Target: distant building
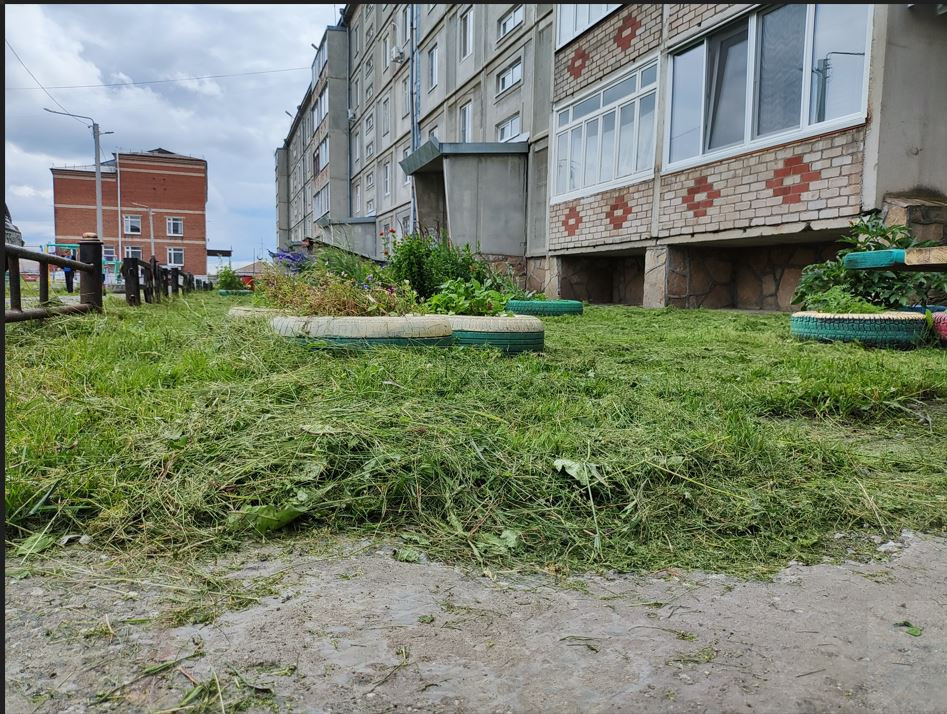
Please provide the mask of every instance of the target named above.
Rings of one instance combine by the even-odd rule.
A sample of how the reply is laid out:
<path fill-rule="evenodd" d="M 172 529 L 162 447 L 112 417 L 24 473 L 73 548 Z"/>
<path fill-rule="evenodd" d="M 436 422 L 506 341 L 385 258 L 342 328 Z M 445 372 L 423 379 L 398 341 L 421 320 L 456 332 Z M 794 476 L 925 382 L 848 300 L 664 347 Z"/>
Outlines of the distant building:
<path fill-rule="evenodd" d="M 207 236 L 206 232 L 207 162 L 203 159 L 178 154 L 160 148 L 149 151 L 112 154 L 115 158 L 102 164 L 103 242 L 106 261 L 128 256 L 148 260 L 154 255 L 162 266 L 176 267 L 198 276 L 207 276 Z M 77 243 L 84 232 L 96 232 L 95 170 L 93 166 L 52 168 L 56 243 Z"/>

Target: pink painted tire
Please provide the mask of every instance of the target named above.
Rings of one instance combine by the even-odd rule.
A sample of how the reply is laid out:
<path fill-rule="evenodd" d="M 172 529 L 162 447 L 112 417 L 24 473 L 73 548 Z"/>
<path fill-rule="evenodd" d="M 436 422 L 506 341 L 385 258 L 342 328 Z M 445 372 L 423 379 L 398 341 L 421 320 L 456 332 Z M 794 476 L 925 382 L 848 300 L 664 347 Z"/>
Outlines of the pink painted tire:
<path fill-rule="evenodd" d="M 947 312 L 939 312 L 933 314 L 933 330 L 941 346 L 947 348 Z"/>

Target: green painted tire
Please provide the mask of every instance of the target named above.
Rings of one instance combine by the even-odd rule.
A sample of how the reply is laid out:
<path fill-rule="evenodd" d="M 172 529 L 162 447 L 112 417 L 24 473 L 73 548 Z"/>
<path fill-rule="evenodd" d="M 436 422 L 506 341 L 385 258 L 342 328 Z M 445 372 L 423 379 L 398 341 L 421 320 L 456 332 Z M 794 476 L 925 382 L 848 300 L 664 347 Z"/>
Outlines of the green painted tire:
<path fill-rule="evenodd" d="M 456 346 L 485 347 L 495 347 L 509 353 L 514 353 L 528 351 L 544 351 L 544 332 L 526 333 L 456 331 L 454 331 L 454 339 Z"/>
<path fill-rule="evenodd" d="M 222 296 L 251 295 L 253 291 L 249 290 L 237 290 L 219 289 L 218 294 Z"/>
<path fill-rule="evenodd" d="M 874 251 L 850 253 L 843 257 L 843 266 L 847 269 L 878 269 L 905 266 L 905 252 L 902 248 Z"/>
<path fill-rule="evenodd" d="M 544 327 L 542 321 L 533 316 L 520 315 L 482 316 L 450 315 L 447 318 L 451 326 L 456 344 L 460 346 L 485 347 L 495 347 L 509 353 L 528 351 L 542 351 L 544 346 Z"/>
<path fill-rule="evenodd" d="M 319 338 L 299 337 L 289 338 L 294 342 L 302 346 L 312 349 L 329 349 L 346 350 L 388 346 L 395 347 L 448 347 L 454 345 L 454 338 L 450 337 L 420 338 L 362 338 L 340 337 L 323 337 Z"/>
<path fill-rule="evenodd" d="M 916 313 L 894 311 L 874 314 L 831 314 L 805 311 L 794 313 L 790 318 L 790 328 L 792 336 L 803 339 L 827 342 L 836 341 L 861 343 L 867 346 L 909 348 L 914 347 L 924 339 L 927 329 L 927 323 L 924 315 Z"/>
<path fill-rule="evenodd" d="M 506 309 L 514 314 L 531 315 L 542 315 L 551 316 L 571 314 L 583 314 L 583 305 L 581 301 L 573 300 L 510 300 L 507 304 Z"/>

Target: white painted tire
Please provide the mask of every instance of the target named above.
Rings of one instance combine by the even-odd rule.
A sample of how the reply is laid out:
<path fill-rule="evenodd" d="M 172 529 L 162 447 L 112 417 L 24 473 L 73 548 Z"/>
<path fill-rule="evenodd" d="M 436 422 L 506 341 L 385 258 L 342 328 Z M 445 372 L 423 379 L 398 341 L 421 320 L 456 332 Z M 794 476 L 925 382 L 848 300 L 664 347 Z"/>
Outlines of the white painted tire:
<path fill-rule="evenodd" d="M 538 318 L 525 315 L 499 316 L 480 316 L 448 315 L 447 317 L 453 331 L 504 333 L 531 333 L 544 332 L 544 323 Z"/>
<path fill-rule="evenodd" d="M 544 351 L 544 326 L 541 320 L 533 316 L 515 315 L 513 316 L 448 316 L 453 330 L 454 343 L 459 346 L 480 347 L 494 347 L 509 353 L 515 353 L 527 351 Z"/>
<path fill-rule="evenodd" d="M 381 345 L 404 346 L 447 346 L 453 343 L 452 330 L 449 322 L 441 316 L 350 317 L 300 316 L 284 316 L 271 317 L 270 325 L 278 335 L 312 343 L 325 343 L 330 346 L 360 346 Z"/>
<path fill-rule="evenodd" d="M 284 314 L 283 311 L 272 308 L 262 308 L 235 306 L 228 311 L 228 317 L 235 318 L 270 318 Z"/>

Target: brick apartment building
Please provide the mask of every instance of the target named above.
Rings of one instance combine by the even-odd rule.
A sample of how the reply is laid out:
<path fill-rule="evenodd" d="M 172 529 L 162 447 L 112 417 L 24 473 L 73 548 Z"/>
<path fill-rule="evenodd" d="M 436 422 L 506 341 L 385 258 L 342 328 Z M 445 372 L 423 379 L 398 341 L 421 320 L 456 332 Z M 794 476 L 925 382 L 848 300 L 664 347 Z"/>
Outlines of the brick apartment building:
<path fill-rule="evenodd" d="M 281 219 L 280 244 L 291 247 L 308 237 L 334 242 L 340 226 L 354 250 L 377 259 L 385 258 L 375 236 L 388 229 L 446 228 L 455 241 L 469 243 L 516 266 L 531 287 L 564 297 L 625 304 L 788 309 L 802 268 L 838 250 L 837 240 L 858 216 L 873 210 L 910 224 L 920 238 L 947 241 L 947 81 L 947 5 L 721 4 L 567 4 L 545 5 L 348 4 L 326 34 L 335 48 L 320 65 L 330 77 L 348 77 L 347 105 L 336 90 L 317 114 L 349 139 L 323 169 L 349 187 L 344 200 L 319 203 L 320 220 L 304 220 L 317 188 L 308 184 L 304 145 L 319 128 L 300 120 L 315 102 L 315 76 L 278 158 L 277 199 L 281 206 L 289 201 L 279 169 L 282 151 L 298 160 L 294 220 Z"/>
<path fill-rule="evenodd" d="M 207 198 L 207 164 L 205 160 L 178 154 L 160 148 L 149 151 L 113 154 L 114 158 L 102 164 L 103 250 L 105 258 L 134 257 L 149 260 L 153 254 L 162 265 L 179 268 L 197 276 L 207 276 L 206 202 Z M 52 168 L 54 194 L 55 234 L 57 243 L 75 243 L 86 232 L 96 232 L 95 168 L 74 168 Z"/>

